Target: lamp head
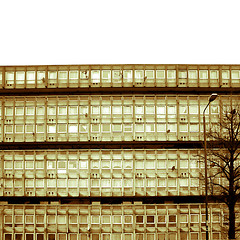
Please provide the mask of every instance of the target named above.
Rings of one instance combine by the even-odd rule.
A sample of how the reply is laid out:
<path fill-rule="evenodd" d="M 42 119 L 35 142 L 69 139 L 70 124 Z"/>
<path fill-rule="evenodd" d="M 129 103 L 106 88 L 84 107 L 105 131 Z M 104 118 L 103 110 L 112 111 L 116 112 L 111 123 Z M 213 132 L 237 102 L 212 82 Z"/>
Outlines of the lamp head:
<path fill-rule="evenodd" d="M 218 94 L 216 93 L 212 93 L 209 99 L 209 103 L 213 101 L 217 98 Z"/>

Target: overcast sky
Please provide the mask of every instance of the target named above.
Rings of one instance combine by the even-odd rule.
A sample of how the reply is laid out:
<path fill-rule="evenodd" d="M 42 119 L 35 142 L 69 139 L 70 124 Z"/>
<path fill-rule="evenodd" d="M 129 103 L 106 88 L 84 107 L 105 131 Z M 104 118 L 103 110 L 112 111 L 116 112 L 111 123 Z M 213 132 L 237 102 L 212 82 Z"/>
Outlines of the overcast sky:
<path fill-rule="evenodd" d="M 0 17 L 0 65 L 74 64 L 143 63 L 147 64 L 154 63 L 193 63 L 240 64 L 240 24 L 239 11 L 240 1 L 221 1 L 205 0 L 199 1 L 173 0 L 159 1 L 147 0 L 143 1 L 127 0 L 97 0 L 79 0 L 57 1 L 53 0 L 31 1 L 22 0 L 15 1 L 7 0 L 0 3 L 1 12 Z"/>

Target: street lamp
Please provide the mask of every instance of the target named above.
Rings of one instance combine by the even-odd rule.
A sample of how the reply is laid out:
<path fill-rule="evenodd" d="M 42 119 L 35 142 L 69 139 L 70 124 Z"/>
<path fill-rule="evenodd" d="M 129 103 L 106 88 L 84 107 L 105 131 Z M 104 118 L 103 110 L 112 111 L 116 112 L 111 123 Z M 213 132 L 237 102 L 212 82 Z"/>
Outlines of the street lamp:
<path fill-rule="evenodd" d="M 205 112 L 207 108 L 210 104 L 213 101 L 218 97 L 217 93 L 212 93 L 210 97 L 208 103 L 205 108 L 203 112 L 203 117 L 204 135 L 204 147 L 205 165 L 205 200 L 206 218 L 206 240 L 210 239 L 208 237 L 209 234 L 208 233 L 208 198 L 207 181 L 207 153 L 206 148 L 207 150 L 206 133 L 206 129 L 205 116 Z"/>

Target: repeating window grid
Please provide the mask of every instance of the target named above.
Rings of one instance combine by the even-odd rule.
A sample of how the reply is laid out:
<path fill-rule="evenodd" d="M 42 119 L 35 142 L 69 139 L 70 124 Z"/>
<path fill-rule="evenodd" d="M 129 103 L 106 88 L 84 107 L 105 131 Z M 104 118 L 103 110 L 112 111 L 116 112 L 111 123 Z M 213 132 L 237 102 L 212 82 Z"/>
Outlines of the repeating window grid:
<path fill-rule="evenodd" d="M 109 224 L 110 222 L 118 224 L 124 223 L 124 227 L 129 224 L 135 228 L 137 227 L 131 219 L 135 219 L 137 224 L 144 224 L 145 227 L 149 225 L 146 224 L 155 224 L 154 228 L 155 227 L 162 227 L 166 226 L 170 227 L 169 224 L 175 224 L 175 226 L 177 222 L 184 224 L 188 222 L 188 218 L 190 220 L 190 224 L 195 224 L 199 225 L 199 232 L 201 232 L 201 221 L 205 219 L 199 217 L 205 214 L 201 214 L 201 208 L 204 208 L 204 205 L 191 204 L 177 205 L 170 205 L 172 206 L 164 205 L 156 205 L 152 213 L 148 213 L 148 205 L 144 205 L 141 207 L 131 206 L 137 210 L 139 208 L 139 213 L 135 213 L 133 218 L 133 215 L 128 215 L 124 213 L 124 206 L 120 206 L 121 214 L 119 215 L 114 214 L 112 208 L 108 208 L 111 210 L 108 214 L 104 213 L 96 215 L 91 214 L 91 220 L 90 225 L 101 224 Z M 68 223 L 78 228 L 78 218 L 84 215 L 79 214 L 79 207 L 75 206 L 76 214 L 69 213 L 67 216 L 65 214 L 55 215 L 50 214 L 45 211 L 41 212 L 47 219 L 49 224 L 53 224 L 55 216 L 62 216 L 61 220 L 56 222 L 57 225 Z M 28 224 L 26 217 L 30 214 L 25 214 L 25 218 L 24 217 L 24 215 L 14 215 L 21 218 L 16 221 L 19 224 L 23 224 L 24 226 Z M 219 206 L 213 204 L 209 204 L 211 219 L 214 214 L 217 215 L 215 209 L 219 210 Z M 36 224 L 42 224 L 43 220 L 38 221 L 39 212 L 39 206 L 35 206 Z M 12 219 L 9 220 L 5 217 L 10 215 L 4 215 L 4 223 L 7 224 L 12 223 Z M 86 226 L 87 222 L 88 222 L 86 217 L 84 221 L 80 220 L 81 223 L 80 226 Z M 164 213 L 156 212 L 160 206 Z M 89 207 L 88 214 L 84 216 L 89 216 L 92 207 Z M 215 231 L 217 231 L 210 227 L 210 232 Z M 60 206 L 53 207 L 57 210 L 61 207 Z M 120 215 L 125 220 L 123 221 L 121 220 Z M 30 225 L 33 221 L 31 216 Z M 47 205 L 45 209 L 49 209 Z M 173 211 L 177 213 L 173 215 Z M 106 216 L 105 220 L 102 219 Z M 216 221 L 218 224 L 219 220 Z M 114 217 L 118 217 L 115 219 Z M 219 226 L 221 226 L 222 222 Z M 103 206 L 99 207 L 102 208 Z"/>
<path fill-rule="evenodd" d="M 69 124 L 69 126 L 68 130 L 73 133 L 78 133 L 78 124 Z M 48 131 L 51 132 L 56 133 L 56 125 L 54 124 L 50 124 L 49 127 Z M 174 106 L 172 106 L 170 105 L 167 110 L 167 114 L 168 113 L 166 117 L 170 118 L 175 116 L 172 114 L 170 114 L 171 110 L 171 106 L 174 110 Z M 174 124 L 176 125 L 176 123 L 168 123 L 171 124 L 168 126 L 172 126 L 172 131 L 176 131 L 175 127 L 174 129 Z M 212 104 L 214 105 L 210 108 L 213 109 L 215 107 L 216 110 L 219 111 L 217 106 L 215 105 L 217 104 Z M 9 130 L 6 130 L 12 133 L 13 131 L 13 129 L 11 125 L 10 124 Z M 189 129 L 194 132 L 194 131 L 197 132 L 197 130 L 193 130 L 196 128 L 193 126 Z M 200 109 L 199 113 L 196 113 L 201 115 L 202 107 L 200 107 Z M 120 129 L 119 127 L 119 131 L 122 131 L 121 127 Z M 215 114 L 213 111 L 211 114 Z M 32 131 L 34 132 L 34 130 L 31 130 L 29 133 Z M 146 128 L 145 131 L 148 131 Z M 154 130 L 153 132 L 157 131 L 153 129 Z M 54 108 L 52 111 L 54 112 Z M 198 127 L 196 126 L 197 128 L 195 129 L 198 129 Z M 167 129 L 170 130 L 171 133 L 171 129 Z M 152 125 L 151 123 L 148 124 Z M 214 116 L 213 119 L 215 119 Z M 31 112 L 30 109 L 29 111 Z M 100 131 L 100 126 L 99 129 Z M 201 106 L 203 106 L 202 104 Z M 142 129 L 144 129 L 143 127 Z M 50 109 L 49 110 L 50 112 Z M 190 115 L 190 112 L 189 113 Z M 154 127 L 154 124 L 153 125 Z M 151 130 L 151 127 L 150 128 Z M 28 133 L 28 130 L 27 131 Z"/>
<path fill-rule="evenodd" d="M 42 69 L 38 67 L 31 67 L 33 68 L 22 69 L 6 68 L 4 77 L 6 82 L 12 81 L 17 87 L 20 83 L 30 87 L 33 85 L 36 78 L 40 84 L 46 80 L 46 74 L 50 80 L 58 78 L 59 83 L 68 79 L 75 79 L 83 73 L 82 79 L 87 79 L 88 81 L 88 76 L 91 71 L 99 71 L 101 79 L 105 75 L 103 71 L 109 71 L 113 75 L 115 70 L 106 70 L 101 68 L 92 70 L 90 68 L 81 70 L 77 69 L 65 68 L 64 67 L 60 70 L 54 69 Z M 191 81 L 195 76 L 194 71 L 199 71 L 199 78 L 200 80 L 208 78 L 211 87 L 211 80 L 216 81 L 221 72 L 222 74 L 221 78 L 225 79 L 230 78 L 227 74 L 228 69 L 220 67 L 216 68 L 209 66 L 204 69 L 200 68 L 185 67 L 187 72 L 188 72 L 187 76 Z M 139 70 L 134 70 L 136 71 L 145 71 L 145 77 L 148 75 L 152 78 L 152 75 L 156 75 L 156 78 L 159 79 L 159 72 L 161 71 L 166 72 L 166 79 L 171 79 L 174 71 L 181 73 L 183 70 L 177 68 L 175 69 L 171 69 L 166 66 L 164 70 L 155 70 L 154 66 Z M 234 82 L 235 80 L 239 81 L 239 70 L 235 67 L 229 66 L 231 73 L 231 78 Z M 134 74 L 133 70 L 127 69 L 122 71 L 124 76 L 128 79 L 127 74 L 128 76 L 129 71 L 132 71 L 132 76 L 135 75 L 137 80 L 139 74 Z M 177 78 L 183 78 L 183 75 L 179 74 L 179 77 L 177 73 Z M 151 73 L 147 74 L 147 71 L 153 71 L 154 74 Z M 67 82 L 67 86 L 69 86 L 68 80 Z M 111 69 L 110 65 L 108 69 Z M 62 85 L 63 88 L 65 85 Z M 59 85 L 61 88 L 61 84 Z M 121 69 L 121 67 L 118 68 Z M 69 77 L 66 76 L 69 75 Z"/>
<path fill-rule="evenodd" d="M 144 178 L 143 180 L 139 180 L 138 183 L 142 182 L 141 187 L 145 186 L 149 187 L 154 186 L 149 182 L 154 181 L 163 182 L 168 183 L 167 178 L 152 178 L 152 176 L 148 177 L 148 171 L 152 172 L 152 171 L 156 172 L 157 169 L 168 169 L 169 173 L 174 175 L 175 177 L 172 176 L 169 180 L 170 187 L 174 187 L 177 186 L 181 187 L 181 183 L 178 183 L 178 179 L 185 179 L 189 177 L 188 172 L 186 176 L 181 174 L 182 173 L 190 171 L 190 167 L 196 169 L 197 166 L 188 163 L 189 159 L 184 160 L 181 156 L 180 159 L 176 156 L 180 153 L 176 152 L 172 153 L 168 151 L 168 156 L 173 155 L 173 158 L 165 156 L 166 159 L 160 160 L 163 161 L 163 165 L 158 163 L 159 161 L 156 156 L 154 152 L 155 156 L 153 160 L 145 158 L 150 154 L 143 151 L 142 152 L 136 151 L 135 155 L 136 157 L 136 161 L 134 166 L 134 170 L 137 174 L 141 173 L 140 179 Z M 46 165 L 47 169 L 56 174 L 66 174 L 68 170 L 75 169 L 75 170 L 80 169 L 80 164 L 79 160 L 74 161 L 70 160 L 66 161 L 58 160 L 56 155 L 54 155 L 55 160 L 51 158 L 46 161 Z M 105 177 L 104 179 L 98 181 L 98 187 L 100 187 L 100 181 L 103 188 L 110 188 L 121 187 L 124 182 L 124 178 L 110 179 Z M 112 160 L 109 155 L 109 160 L 102 160 L 96 162 L 100 173 L 108 169 L 111 173 L 112 169 L 111 165 Z M 25 166 L 26 167 L 27 162 L 33 162 L 31 161 L 19 161 L 18 158 L 15 164 L 15 169 L 21 170 Z M 57 187 L 61 187 L 66 186 L 66 180 L 57 179 Z M 56 187 L 56 181 L 51 179 L 46 182 L 49 187 Z M 85 159 L 84 164 L 84 169 L 88 169 L 89 164 Z M 72 182 L 77 181 L 73 179 L 68 182 L 73 186 Z M 27 183 L 25 187 L 32 187 L 34 186 Z M 89 181 L 84 179 L 80 181 L 86 183 Z M 93 166 L 94 161 L 91 161 L 91 166 Z M 11 164 L 8 167 L 5 163 L 6 169 L 8 169 Z M 34 180 L 28 179 L 26 180 L 31 182 Z M 37 179 L 36 185 L 37 183 L 42 179 Z M 135 175 L 135 179 L 136 178 L 140 177 Z M 194 160 L 196 163 L 197 165 L 197 160 Z M 181 165 L 184 163 L 186 166 Z M 192 158 L 190 162 L 193 162 Z M 8 163 L 10 161 L 4 161 Z M 124 163 L 128 163 L 125 160 Z M 173 172 L 179 172 L 176 174 Z M 161 182 L 160 186 L 163 186 Z M 35 164 L 33 163 L 31 167 Z M 62 167 L 62 162 L 64 164 Z M 125 169 L 127 166 L 125 164 Z M 92 180 L 92 182 L 96 180 Z M 168 163 L 168 165 L 165 164 Z M 177 165 L 180 164 L 180 166 Z"/>

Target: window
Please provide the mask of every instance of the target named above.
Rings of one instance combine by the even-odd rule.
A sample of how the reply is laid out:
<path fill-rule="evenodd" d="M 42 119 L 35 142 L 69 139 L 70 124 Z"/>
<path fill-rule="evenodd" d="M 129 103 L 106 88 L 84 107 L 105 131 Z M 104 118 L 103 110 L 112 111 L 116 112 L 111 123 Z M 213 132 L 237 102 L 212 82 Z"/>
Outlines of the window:
<path fill-rule="evenodd" d="M 100 114 L 100 106 L 91 106 L 91 113 L 94 114 Z"/>
<path fill-rule="evenodd" d="M 191 223 L 198 223 L 199 221 L 199 215 L 197 214 L 191 214 L 190 219 Z"/>
<path fill-rule="evenodd" d="M 23 161 L 14 161 L 14 168 L 17 169 L 23 169 Z"/>
<path fill-rule="evenodd" d="M 67 107 L 65 106 L 59 106 L 58 109 L 58 114 L 61 115 L 66 115 L 67 113 Z"/>
<path fill-rule="evenodd" d="M 89 132 L 88 131 L 88 124 L 80 124 L 80 132 L 85 133 Z"/>
<path fill-rule="evenodd" d="M 56 216 L 54 215 L 48 215 L 47 218 L 47 223 L 50 224 L 56 224 Z"/>
<path fill-rule="evenodd" d="M 26 240 L 34 240 L 33 235 L 34 234 L 27 233 L 26 236 Z"/>
<path fill-rule="evenodd" d="M 188 169 L 188 160 L 180 160 L 180 168 L 183 169 Z"/>
<path fill-rule="evenodd" d="M 122 130 L 122 125 L 120 124 L 113 124 L 112 127 L 112 131 L 115 132 L 121 132 Z"/>
<path fill-rule="evenodd" d="M 69 215 L 69 223 L 72 224 L 77 224 L 78 222 L 78 216 L 76 215 Z"/>
<path fill-rule="evenodd" d="M 102 132 L 110 132 L 111 130 L 111 124 L 102 124 Z"/>
<path fill-rule="evenodd" d="M 179 185 L 182 187 L 187 187 L 188 185 L 188 179 L 186 178 L 180 178 L 179 181 Z"/>
<path fill-rule="evenodd" d="M 148 169 L 155 169 L 155 161 L 153 160 L 146 160 L 145 165 L 147 170 Z"/>
<path fill-rule="evenodd" d="M 112 179 L 112 184 L 114 188 L 121 188 L 122 186 L 122 179 Z"/>
<path fill-rule="evenodd" d="M 37 74 L 37 79 L 40 80 L 44 80 L 45 78 L 45 71 L 38 71 Z"/>
<path fill-rule="evenodd" d="M 199 70 L 199 75 L 200 79 L 208 79 L 208 70 Z"/>
<path fill-rule="evenodd" d="M 125 70 L 124 69 L 123 74 L 124 79 L 129 80 L 133 79 L 132 78 L 132 70 Z"/>
<path fill-rule="evenodd" d="M 133 184 L 133 179 L 124 179 L 124 187 L 127 188 L 132 188 Z"/>
<path fill-rule="evenodd" d="M 192 114 L 198 114 L 198 105 L 192 105 L 192 103 L 189 107 L 189 113 Z"/>
<path fill-rule="evenodd" d="M 80 224 L 88 224 L 88 215 L 81 215 L 79 216 L 80 218 Z"/>
<path fill-rule="evenodd" d="M 36 161 L 36 169 L 43 169 L 44 167 L 44 162 L 42 161 Z"/>
<path fill-rule="evenodd" d="M 76 106 L 69 106 L 69 115 L 77 115 L 78 113 L 78 107 Z"/>
<path fill-rule="evenodd" d="M 88 161 L 86 160 L 80 160 L 79 164 L 79 168 L 82 169 L 87 169 L 88 167 Z"/>
<path fill-rule="evenodd" d="M 169 223 L 176 223 L 176 215 L 169 215 Z"/>
<path fill-rule="evenodd" d="M 158 187 L 166 187 L 166 179 L 164 178 L 159 178 L 158 181 Z"/>
<path fill-rule="evenodd" d="M 135 127 L 135 131 L 138 132 L 144 132 L 144 125 L 142 124 L 136 124 Z"/>
<path fill-rule="evenodd" d="M 111 114 L 111 106 L 101 106 L 102 114 Z"/>
<path fill-rule="evenodd" d="M 187 114 L 188 112 L 188 106 L 186 105 L 179 105 L 179 113 L 182 114 Z"/>
<path fill-rule="evenodd" d="M 45 109 L 44 107 L 37 107 L 37 115 L 44 115 Z"/>
<path fill-rule="evenodd" d="M 33 224 L 34 222 L 34 215 L 26 215 L 25 218 L 25 223 L 28 224 Z"/>
<path fill-rule="evenodd" d="M 124 223 L 127 224 L 132 224 L 132 223 L 133 219 L 132 221 L 133 217 L 134 216 L 129 215 L 125 215 L 124 218 Z"/>
<path fill-rule="evenodd" d="M 69 79 L 78 79 L 78 71 L 69 71 Z"/>
<path fill-rule="evenodd" d="M 109 70 L 102 70 L 102 79 L 106 80 L 107 79 L 111 79 L 111 71 Z M 113 75 L 114 75 L 114 74 L 113 73 Z"/>
<path fill-rule="evenodd" d="M 157 70 L 156 73 L 156 78 L 159 79 L 165 79 L 165 70 Z"/>
<path fill-rule="evenodd" d="M 106 215 L 102 215 L 102 224 L 110 224 L 111 223 L 111 219 L 110 216 Z"/>
<path fill-rule="evenodd" d="M 67 179 L 57 179 L 57 187 L 62 188 L 66 188 L 67 186 Z"/>
<path fill-rule="evenodd" d="M 44 216 L 45 215 L 36 215 L 36 223 L 39 224 L 44 224 L 45 221 Z"/>
<path fill-rule="evenodd" d="M 76 124 L 69 124 L 69 133 L 77 133 L 78 131 L 78 125 Z"/>
<path fill-rule="evenodd" d="M 118 169 L 122 168 L 122 161 L 120 160 L 114 160 L 113 162 L 112 160 L 112 165 L 113 169 Z M 10 167 L 10 169 L 11 169 L 11 168 Z"/>
<path fill-rule="evenodd" d="M 239 75 L 240 71 L 238 70 L 232 70 L 231 72 L 232 80 L 235 80 L 240 78 L 240 73 Z"/>
<path fill-rule="evenodd" d="M 145 70 L 145 75 L 147 78 L 148 79 L 154 79 L 154 70 Z"/>
<path fill-rule="evenodd" d="M 123 106 L 123 110 L 124 114 L 132 114 L 132 106 Z"/>
<path fill-rule="evenodd" d="M 35 72 L 33 71 L 27 71 L 27 83 L 29 83 L 34 84 L 35 80 Z"/>
<path fill-rule="evenodd" d="M 146 132 L 155 132 L 155 124 L 146 124 Z"/>
<path fill-rule="evenodd" d="M 115 114 L 122 114 L 122 106 L 112 106 L 112 113 Z"/>
<path fill-rule="evenodd" d="M 187 71 L 181 71 L 177 72 L 179 73 L 179 78 L 182 79 L 187 78 Z"/>
<path fill-rule="evenodd" d="M 147 216 L 147 223 L 154 223 L 155 221 L 154 220 L 154 216 Z"/>
<path fill-rule="evenodd" d="M 136 216 L 136 223 L 143 223 L 143 219 L 144 220 L 143 216 Z"/>
<path fill-rule="evenodd" d="M 142 70 L 135 70 L 135 79 L 143 79 L 144 73 L 144 71 Z"/>
<path fill-rule="evenodd" d="M 144 106 L 135 106 L 135 114 L 144 114 Z"/>
<path fill-rule="evenodd" d="M 34 179 L 25 179 L 25 182 L 26 186 L 24 187 L 34 188 Z"/>
<path fill-rule="evenodd" d="M 67 79 L 68 76 L 68 72 L 66 71 L 59 71 L 58 74 L 58 78 L 62 80 Z"/>
<path fill-rule="evenodd" d="M 159 215 L 158 218 L 158 223 L 166 223 L 166 216 L 164 215 Z"/>
<path fill-rule="evenodd" d="M 98 169 L 100 166 L 100 162 L 98 161 L 91 161 L 91 168 L 94 169 Z"/>
<path fill-rule="evenodd" d="M 147 114 L 154 114 L 155 112 L 155 106 L 148 105 L 145 107 L 146 113 Z"/>
<path fill-rule="evenodd" d="M 167 78 L 170 79 L 175 79 L 176 77 L 176 70 L 167 70 Z"/>
<path fill-rule="evenodd" d="M 111 187 L 111 180 L 109 179 L 102 179 L 102 187 Z"/>
<path fill-rule="evenodd" d="M 13 116 L 13 107 L 5 107 L 5 112 L 6 116 Z"/>
<path fill-rule="evenodd" d="M 13 169 L 13 161 L 4 161 L 4 169 Z"/>
<path fill-rule="evenodd" d="M 6 215 L 4 217 L 4 223 L 7 224 L 12 224 L 12 216 Z"/>
<path fill-rule="evenodd" d="M 15 240 L 23 240 L 23 234 L 21 233 L 17 234 L 15 234 Z"/>
<path fill-rule="evenodd" d="M 78 185 L 78 179 L 68 179 L 68 187 L 71 188 L 76 188 Z"/>
<path fill-rule="evenodd" d="M 57 240 L 55 238 L 55 234 L 48 234 L 48 239 L 46 240 Z"/>
<path fill-rule="evenodd" d="M 49 106 L 47 107 L 48 115 L 56 115 L 56 107 L 54 106 Z"/>
<path fill-rule="evenodd" d="M 24 80 L 25 78 L 25 72 L 21 71 L 17 71 L 16 74 L 16 80 Z"/>
<path fill-rule="evenodd" d="M 147 187 L 155 187 L 155 178 L 147 178 Z"/>
<path fill-rule="evenodd" d="M 24 131 L 24 125 L 15 125 L 15 133 L 23 133 Z"/>
<path fill-rule="evenodd" d="M 174 178 L 168 178 L 168 186 L 171 187 L 176 187 L 176 179 Z"/>
<path fill-rule="evenodd" d="M 56 133 L 56 125 L 48 125 L 48 133 Z"/>
<path fill-rule="evenodd" d="M 135 168 L 138 169 L 144 169 L 144 160 L 136 160 L 135 163 Z"/>
<path fill-rule="evenodd" d="M 53 188 L 56 187 L 56 179 L 47 179 L 47 187 Z"/>
<path fill-rule="evenodd" d="M 51 79 L 56 79 L 57 77 L 57 72 L 55 71 L 49 71 L 48 74 L 48 78 Z"/>
<path fill-rule="evenodd" d="M 191 79 L 197 79 L 197 70 L 189 70 L 188 73 L 188 78 Z"/>
<path fill-rule="evenodd" d="M 99 224 L 100 222 L 100 216 L 91 216 L 91 220 L 92 224 Z"/>
<path fill-rule="evenodd" d="M 79 108 L 80 114 L 84 115 L 82 114 L 84 114 L 86 118 L 87 117 L 88 111 L 88 106 L 81 106 L 79 107 L 80 109 Z"/>
<path fill-rule="evenodd" d="M 25 129 L 26 133 L 33 133 L 34 131 L 34 129 L 35 125 L 25 125 Z"/>
<path fill-rule="evenodd" d="M 187 223 L 188 221 L 188 215 L 186 214 L 181 214 L 180 217 L 180 222 L 183 223 Z"/>
<path fill-rule="evenodd" d="M 66 216 L 64 215 L 58 215 L 57 217 L 58 221 L 58 224 L 66 224 Z"/>
<path fill-rule="evenodd" d="M 167 106 L 168 114 L 176 114 L 176 106 L 169 105 Z"/>
<path fill-rule="evenodd" d="M 67 234 L 63 233 L 64 234 L 59 233 L 58 236 L 58 240 L 67 240 Z"/>
<path fill-rule="evenodd" d="M 125 169 L 132 169 L 133 167 L 133 161 L 129 160 L 125 160 L 123 163 L 124 166 L 122 167 Z"/>
<path fill-rule="evenodd" d="M 210 79 L 218 79 L 218 71 L 216 70 L 210 70 Z"/>
<path fill-rule="evenodd" d="M 65 161 L 58 161 L 57 164 L 57 168 L 60 169 L 66 169 L 67 167 L 67 162 Z"/>
<path fill-rule="evenodd" d="M 100 82 L 100 71 L 98 70 L 92 70 L 91 73 L 91 77 L 93 82 L 97 83 Z"/>
<path fill-rule="evenodd" d="M 229 79 L 230 76 L 229 71 L 230 70 L 222 70 L 222 78 L 225 79 Z"/>
<path fill-rule="evenodd" d="M 121 224 L 122 222 L 122 216 L 120 215 L 113 215 L 113 223 L 116 224 Z"/>
<path fill-rule="evenodd" d="M 8 133 L 13 133 L 13 126 L 11 125 L 5 125 L 5 132 Z"/>
<path fill-rule="evenodd" d="M 24 107 L 16 107 L 15 110 L 15 114 L 18 115 L 24 115 Z"/>

